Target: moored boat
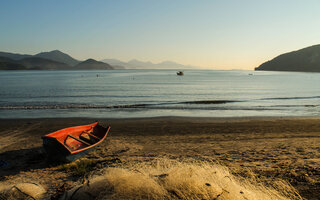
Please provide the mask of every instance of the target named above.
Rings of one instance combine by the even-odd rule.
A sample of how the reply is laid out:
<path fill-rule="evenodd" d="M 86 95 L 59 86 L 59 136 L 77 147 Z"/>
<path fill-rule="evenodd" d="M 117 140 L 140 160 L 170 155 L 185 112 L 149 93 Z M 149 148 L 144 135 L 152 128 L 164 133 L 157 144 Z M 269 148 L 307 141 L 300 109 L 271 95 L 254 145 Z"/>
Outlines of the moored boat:
<path fill-rule="evenodd" d="M 183 71 L 179 71 L 178 70 L 177 75 L 182 76 L 184 75 L 184 72 Z"/>
<path fill-rule="evenodd" d="M 99 145 L 106 137 L 111 127 L 109 126 L 106 128 L 98 124 L 97 122 L 87 125 L 71 127 L 67 128 L 42 136 L 43 142 L 43 146 L 46 152 L 50 161 L 59 161 L 70 162 L 79 158 L 87 153 L 95 147 Z"/>

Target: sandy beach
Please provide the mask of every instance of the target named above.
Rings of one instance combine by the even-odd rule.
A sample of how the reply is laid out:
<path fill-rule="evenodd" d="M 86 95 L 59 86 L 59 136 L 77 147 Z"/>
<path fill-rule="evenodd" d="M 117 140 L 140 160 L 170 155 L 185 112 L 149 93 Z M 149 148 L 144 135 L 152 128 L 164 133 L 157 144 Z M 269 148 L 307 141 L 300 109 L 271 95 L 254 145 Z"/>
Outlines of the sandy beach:
<path fill-rule="evenodd" d="M 103 125 L 112 125 L 107 140 L 94 151 L 86 156 L 86 158 L 99 160 L 91 173 L 109 165 L 116 165 L 121 162 L 138 162 L 152 160 L 158 157 L 163 157 L 180 160 L 189 158 L 206 161 L 215 161 L 230 168 L 233 173 L 245 177 L 254 177 L 265 183 L 270 183 L 275 180 L 282 179 L 289 182 L 292 186 L 296 188 L 301 196 L 306 199 L 319 199 L 320 193 L 320 118 L 274 118 L 196 118 L 163 117 L 159 118 L 123 119 L 91 119 L 77 118 L 55 119 L 0 119 L 0 160 L 2 164 L 0 172 L 0 185 L 11 184 L 19 182 L 37 182 L 44 185 L 49 195 L 54 195 L 61 187 L 70 188 L 77 182 L 81 181 L 83 177 L 74 175 L 62 170 L 56 165 L 48 164 L 42 149 L 42 143 L 41 136 L 60 129 L 72 126 L 88 124 L 97 120 Z"/>

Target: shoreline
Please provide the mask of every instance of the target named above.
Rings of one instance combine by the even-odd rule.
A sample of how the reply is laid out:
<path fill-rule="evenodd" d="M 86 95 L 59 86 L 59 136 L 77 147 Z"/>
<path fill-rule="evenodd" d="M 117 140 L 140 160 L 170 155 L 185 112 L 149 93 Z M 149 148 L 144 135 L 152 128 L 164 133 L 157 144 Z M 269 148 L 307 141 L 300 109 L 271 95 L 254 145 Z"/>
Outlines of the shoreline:
<path fill-rule="evenodd" d="M 160 157 L 165 157 L 176 160 L 190 159 L 201 160 L 213 160 L 227 166 L 236 174 L 246 177 L 251 176 L 248 170 L 252 172 L 264 182 L 280 180 L 285 180 L 295 187 L 304 198 L 311 199 L 320 196 L 320 117 L 241 117 L 223 118 L 175 117 L 153 117 L 151 118 L 129 118 L 125 119 L 91 118 L 58 118 L 0 119 L 0 160 L 8 162 L 11 166 L 0 171 L 0 184 L 10 184 L 22 181 L 37 181 L 49 188 L 49 193 L 54 193 L 55 189 L 66 183 L 71 187 L 82 178 L 76 178 L 67 173 L 59 171 L 57 167 L 47 166 L 41 153 L 42 145 L 41 136 L 67 127 L 88 124 L 98 119 L 102 125 L 112 125 L 106 141 L 85 158 L 106 159 L 118 159 L 124 162 L 143 162 Z"/>
<path fill-rule="evenodd" d="M 32 118 L 34 117 L 24 118 L 0 118 L 0 121 L 5 120 L 49 120 L 72 119 L 76 119 L 83 120 L 81 119 L 96 120 L 141 120 L 156 119 L 154 120 L 161 119 L 188 119 L 195 120 L 199 119 L 210 120 L 243 120 L 241 119 L 248 120 L 252 120 L 259 119 L 257 120 L 272 119 L 320 119 L 320 116 L 249 116 L 229 117 L 203 117 L 183 116 L 154 116 L 152 117 L 137 117 L 121 118 L 95 117 L 44 117 L 38 117 Z"/>

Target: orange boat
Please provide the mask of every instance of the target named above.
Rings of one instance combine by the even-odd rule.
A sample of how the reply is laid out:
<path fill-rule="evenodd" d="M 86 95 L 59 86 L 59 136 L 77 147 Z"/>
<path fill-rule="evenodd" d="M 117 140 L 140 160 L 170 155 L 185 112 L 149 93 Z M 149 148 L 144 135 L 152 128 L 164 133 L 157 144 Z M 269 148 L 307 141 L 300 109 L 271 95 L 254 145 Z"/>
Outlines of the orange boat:
<path fill-rule="evenodd" d="M 96 121 L 95 123 L 87 125 L 71 127 L 60 130 L 46 135 L 42 136 L 44 149 L 45 149 L 47 153 L 50 160 L 66 161 L 69 162 L 77 159 L 87 153 L 95 147 L 99 145 L 106 137 L 111 127 L 109 126 L 106 128 L 98 124 Z"/>

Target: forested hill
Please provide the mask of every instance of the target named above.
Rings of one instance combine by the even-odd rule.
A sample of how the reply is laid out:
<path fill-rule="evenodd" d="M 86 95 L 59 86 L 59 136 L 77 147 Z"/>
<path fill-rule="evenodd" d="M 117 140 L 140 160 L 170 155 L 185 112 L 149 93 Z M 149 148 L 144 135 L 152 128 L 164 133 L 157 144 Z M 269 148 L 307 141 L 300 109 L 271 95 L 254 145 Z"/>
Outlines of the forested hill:
<path fill-rule="evenodd" d="M 295 51 L 279 55 L 273 59 L 262 64 L 258 67 L 254 69 L 256 70 L 275 71 L 287 71 L 308 72 L 320 72 L 320 45 L 316 45 L 312 46 Z"/>

